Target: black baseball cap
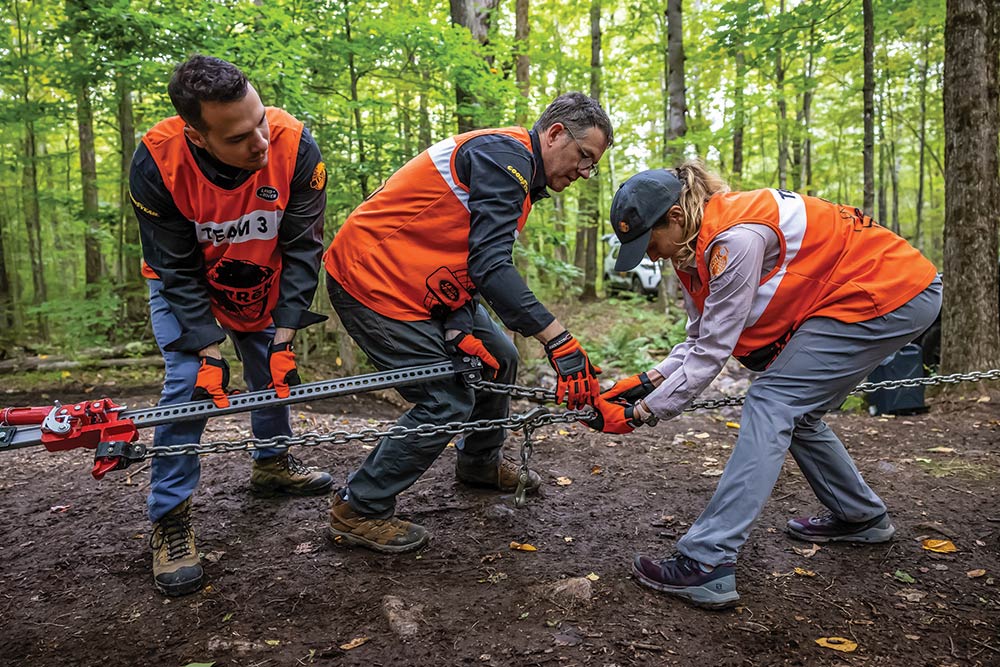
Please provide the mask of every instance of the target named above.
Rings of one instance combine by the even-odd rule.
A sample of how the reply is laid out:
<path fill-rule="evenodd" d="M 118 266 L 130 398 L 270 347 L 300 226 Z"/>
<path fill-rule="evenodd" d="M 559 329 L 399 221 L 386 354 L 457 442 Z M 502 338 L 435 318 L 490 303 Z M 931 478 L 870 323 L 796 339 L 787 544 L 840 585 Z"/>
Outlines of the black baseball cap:
<path fill-rule="evenodd" d="M 615 266 L 615 271 L 627 271 L 638 265 L 646 253 L 653 227 L 680 198 L 682 184 L 673 171 L 662 169 L 653 169 L 636 174 L 621 184 L 612 201 L 610 212 L 611 226 L 622 245 Z"/>

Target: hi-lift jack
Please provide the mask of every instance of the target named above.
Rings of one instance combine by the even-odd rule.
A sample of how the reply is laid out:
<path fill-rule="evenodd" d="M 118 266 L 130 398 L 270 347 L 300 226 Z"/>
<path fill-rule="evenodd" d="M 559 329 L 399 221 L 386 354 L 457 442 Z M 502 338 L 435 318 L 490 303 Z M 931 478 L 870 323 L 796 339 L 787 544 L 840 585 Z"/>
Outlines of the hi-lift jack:
<path fill-rule="evenodd" d="M 104 398 L 94 401 L 86 401 L 65 406 L 56 401 L 53 407 L 7 408 L 0 410 L 0 447 L 13 438 L 19 427 L 36 425 L 40 434 L 39 441 L 50 452 L 62 451 L 82 447 L 96 450 L 92 476 L 99 481 L 108 471 L 125 468 L 145 457 L 145 446 L 135 442 L 138 438 L 138 430 L 132 419 L 121 416 L 126 406 L 119 406 L 110 399 Z"/>
<path fill-rule="evenodd" d="M 457 358 L 454 363 L 439 363 L 299 385 L 291 388 L 289 398 L 278 398 L 272 389 L 231 395 L 229 408 L 217 408 L 211 400 L 195 401 L 140 410 L 129 410 L 107 398 L 63 405 L 56 401 L 53 406 L 0 409 L 0 451 L 43 445 L 51 452 L 80 448 L 96 449 L 92 476 L 100 481 L 108 471 L 123 469 L 147 457 L 146 447 L 138 442 L 138 429 L 187 420 L 202 419 L 270 407 L 420 383 L 438 378 L 457 375 L 462 383 L 473 384 L 481 379 L 481 361 L 475 357 Z"/>

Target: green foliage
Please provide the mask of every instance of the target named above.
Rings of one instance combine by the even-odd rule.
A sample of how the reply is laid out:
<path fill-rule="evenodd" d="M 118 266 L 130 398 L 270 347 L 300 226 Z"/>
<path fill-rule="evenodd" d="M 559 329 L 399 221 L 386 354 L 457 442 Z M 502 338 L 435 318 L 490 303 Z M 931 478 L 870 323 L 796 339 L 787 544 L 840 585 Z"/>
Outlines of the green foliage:
<path fill-rule="evenodd" d="M 113 331 L 120 321 L 121 295 L 109 285 L 105 285 L 89 298 L 83 299 L 68 295 L 61 295 L 46 301 L 40 305 L 28 309 L 29 315 L 42 315 L 56 325 L 52 328 L 51 337 L 54 346 L 71 354 L 81 349 L 101 345 L 113 339 Z"/>
<path fill-rule="evenodd" d="M 590 330 L 586 339 L 588 352 L 608 367 L 613 367 L 626 374 L 632 374 L 647 370 L 667 356 L 671 348 L 685 339 L 686 316 L 674 310 L 665 313 L 629 299 L 613 299 L 604 307 L 614 309 L 617 321 L 605 332 Z"/>

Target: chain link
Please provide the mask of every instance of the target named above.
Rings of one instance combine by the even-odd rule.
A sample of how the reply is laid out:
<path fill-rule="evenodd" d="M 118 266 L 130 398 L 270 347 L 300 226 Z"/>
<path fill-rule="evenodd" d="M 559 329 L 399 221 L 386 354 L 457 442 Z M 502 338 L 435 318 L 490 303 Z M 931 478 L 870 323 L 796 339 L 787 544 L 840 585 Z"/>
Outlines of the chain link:
<path fill-rule="evenodd" d="M 521 475 L 526 476 L 527 464 L 532 452 L 531 435 L 536 428 L 559 423 L 573 423 L 585 419 L 592 414 L 590 409 L 566 411 L 555 413 L 541 407 L 527 413 L 511 415 L 504 418 L 440 424 L 423 424 L 410 428 L 397 425 L 384 429 L 367 428 L 356 432 L 334 431 L 324 434 L 309 432 L 294 436 L 279 436 L 268 439 L 248 438 L 237 441 L 221 441 L 153 446 L 146 449 L 146 456 L 172 456 L 275 449 L 284 450 L 290 447 L 307 447 L 327 444 L 342 445 L 354 442 L 375 443 L 386 437 L 396 439 L 489 432 L 501 429 L 525 432 L 521 450 Z M 870 393 L 881 390 L 989 380 L 1000 380 L 1000 368 L 952 375 L 902 379 L 860 384 L 851 393 Z M 476 389 L 542 403 L 555 403 L 555 392 L 544 388 L 481 381 L 470 385 Z M 745 395 L 693 402 L 685 411 L 692 411 L 742 405 L 745 400 Z"/>

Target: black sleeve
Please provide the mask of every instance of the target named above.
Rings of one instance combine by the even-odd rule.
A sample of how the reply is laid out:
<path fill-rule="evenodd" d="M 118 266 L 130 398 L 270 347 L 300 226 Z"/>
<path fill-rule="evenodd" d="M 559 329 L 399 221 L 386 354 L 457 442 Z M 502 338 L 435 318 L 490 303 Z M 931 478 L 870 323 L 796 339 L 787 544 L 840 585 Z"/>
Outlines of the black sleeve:
<path fill-rule="evenodd" d="M 182 332 L 180 337 L 166 345 L 165 350 L 195 352 L 225 339 L 225 335 L 212 314 L 205 274 L 203 255 L 193 225 L 180 214 L 164 184 L 155 162 L 144 144 L 140 143 L 133 158 L 130 170 L 130 198 L 137 216 L 144 260 L 157 275 L 163 284 L 161 294 L 178 322 Z"/>
<path fill-rule="evenodd" d="M 278 301 L 271 315 L 276 326 L 298 329 L 326 320 L 326 316 L 309 311 L 316 290 L 323 249 L 323 229 L 326 204 L 326 174 L 319 148 L 308 130 L 303 128 L 292 182 L 290 199 L 281 221 L 278 240 L 282 254 L 282 266 Z"/>
<path fill-rule="evenodd" d="M 469 187 L 470 232 L 468 265 L 470 278 L 497 315 L 509 328 L 525 336 L 532 336 L 547 327 L 555 318 L 536 298 L 514 266 L 512 256 L 513 246 L 516 240 L 517 223 L 522 211 L 532 173 L 532 159 L 527 149 L 515 140 L 503 135 L 488 135 L 468 141 L 460 150 L 456 158 L 458 175 Z"/>

